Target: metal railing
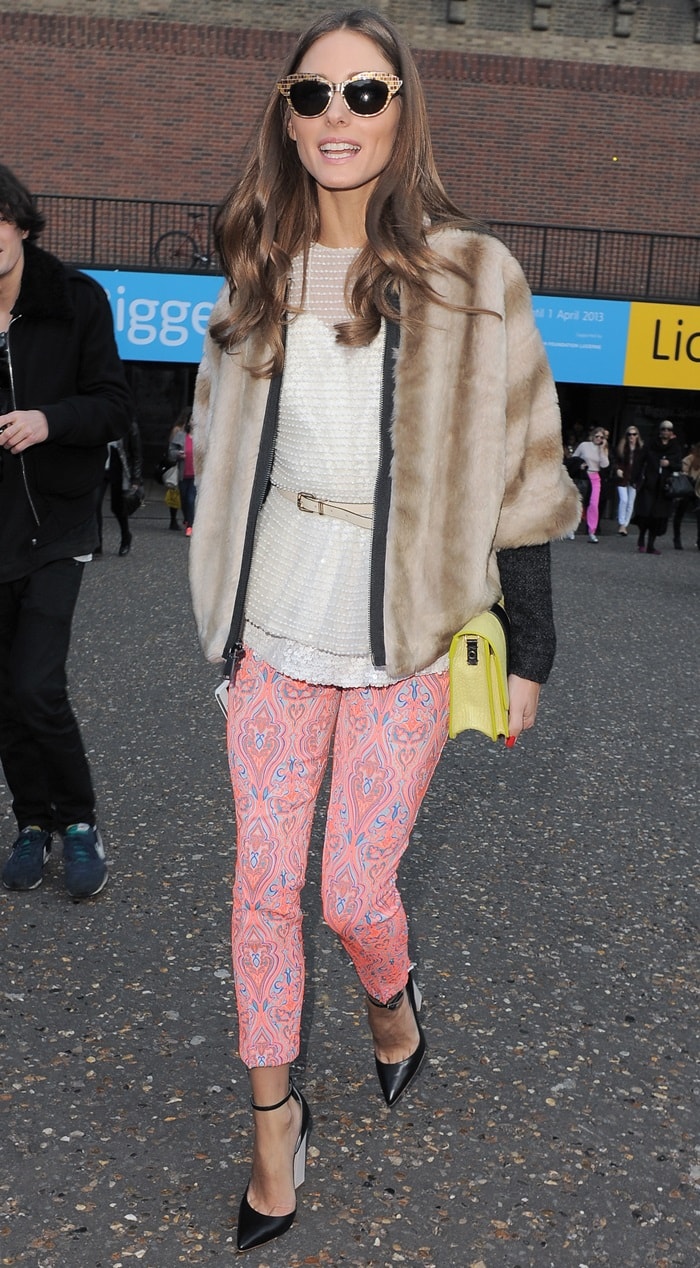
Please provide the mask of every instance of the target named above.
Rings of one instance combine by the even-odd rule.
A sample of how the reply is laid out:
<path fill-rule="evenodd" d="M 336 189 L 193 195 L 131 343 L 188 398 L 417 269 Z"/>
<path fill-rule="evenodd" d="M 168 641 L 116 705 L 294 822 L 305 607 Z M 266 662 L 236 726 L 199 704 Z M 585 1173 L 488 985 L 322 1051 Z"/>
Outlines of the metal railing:
<path fill-rule="evenodd" d="M 220 269 L 214 253 L 212 228 L 216 205 L 190 202 L 158 202 L 101 197 L 94 198 L 39 194 L 36 199 L 37 206 L 46 216 L 47 223 L 40 244 L 66 261 L 82 267 L 131 269 L 161 269 L 169 267 L 159 262 L 158 249 L 165 235 L 175 233 L 192 238 L 201 257 L 192 268 L 216 273 Z M 190 271 L 186 252 L 180 262 L 168 266 L 174 271 Z"/>
<path fill-rule="evenodd" d="M 700 237 L 696 236 L 604 229 L 593 229 L 498 222 L 491 222 L 491 226 L 504 240 L 520 261 L 534 291 L 543 293 L 685 302 L 697 302 L 700 298 Z"/>
<path fill-rule="evenodd" d="M 520 260 L 533 290 L 537 293 L 684 302 L 700 302 L 700 236 L 494 221 L 490 225 Z M 48 219 L 41 243 L 64 260 L 83 267 L 219 272 L 211 231 L 216 207 L 210 204 L 46 195 L 39 195 L 36 202 Z M 176 258 L 166 258 L 164 234 L 176 234 L 181 247 Z"/>

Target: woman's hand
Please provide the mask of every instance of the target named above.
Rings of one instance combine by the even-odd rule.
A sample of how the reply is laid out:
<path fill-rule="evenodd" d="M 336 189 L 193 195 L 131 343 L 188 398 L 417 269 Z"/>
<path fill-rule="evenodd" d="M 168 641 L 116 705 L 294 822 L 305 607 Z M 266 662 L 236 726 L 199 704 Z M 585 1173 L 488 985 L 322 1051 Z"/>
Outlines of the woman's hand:
<path fill-rule="evenodd" d="M 537 712 L 540 690 L 540 684 L 513 674 L 508 676 L 509 701 L 509 736 L 514 741 L 524 731 L 531 728 L 535 722 Z"/>

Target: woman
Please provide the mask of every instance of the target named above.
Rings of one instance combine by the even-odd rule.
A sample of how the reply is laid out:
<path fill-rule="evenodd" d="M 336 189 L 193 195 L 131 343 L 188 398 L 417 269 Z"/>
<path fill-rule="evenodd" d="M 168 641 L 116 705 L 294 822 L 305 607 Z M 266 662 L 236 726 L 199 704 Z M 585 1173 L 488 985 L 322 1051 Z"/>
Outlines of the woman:
<path fill-rule="evenodd" d="M 183 511 L 183 521 L 186 527 L 181 491 L 187 432 L 188 424 L 191 432 L 191 407 L 184 407 L 179 413 L 169 434 L 166 455 L 167 461 L 170 465 L 170 471 L 163 477 L 166 484 L 165 502 L 169 510 L 169 531 L 181 531 L 177 513 L 179 509 Z"/>
<path fill-rule="evenodd" d="M 630 425 L 617 446 L 617 462 L 615 474 L 618 491 L 618 534 L 627 535 L 628 527 L 632 517 L 636 494 L 636 486 L 640 472 L 643 453 L 643 447 L 637 426 Z"/>
<path fill-rule="evenodd" d="M 580 443 L 574 451 L 574 456 L 583 459 L 587 466 L 587 477 L 590 484 L 590 495 L 585 510 L 589 542 L 597 544 L 598 540 L 597 534 L 601 489 L 601 470 L 609 466 L 608 444 L 605 429 L 596 426 L 590 431 L 588 440 Z"/>
<path fill-rule="evenodd" d="M 658 435 L 650 440 L 645 450 L 640 470 L 635 512 L 633 519 L 639 530 L 637 548 L 639 552 L 657 556 L 661 553 L 655 546 L 656 539 L 665 534 L 674 503 L 665 493 L 665 484 L 670 474 L 681 470 L 682 460 L 682 450 L 671 422 L 665 419 L 659 426 Z"/>
<path fill-rule="evenodd" d="M 693 445 L 682 461 L 682 472 L 688 476 L 693 483 L 694 491 L 687 495 L 676 499 L 673 516 L 673 533 L 674 549 L 683 550 L 681 535 L 683 518 L 688 510 L 694 510 L 697 522 L 697 545 L 700 550 L 700 442 Z"/>
<path fill-rule="evenodd" d="M 532 725 L 554 649 L 547 543 L 576 526 L 579 500 L 561 462 L 561 432 L 555 393 L 522 273 L 501 242 L 474 227 L 447 199 L 435 171 L 422 93 L 414 62 L 397 32 L 379 15 L 357 10 L 319 20 L 301 39 L 267 105 L 254 155 L 216 219 L 218 244 L 229 285 L 214 308 L 196 388 L 194 422 L 198 499 L 191 558 L 193 602 L 203 648 L 212 660 L 229 655 L 228 745 L 237 824 L 233 949 L 241 1056 L 250 1073 L 254 1126 L 252 1174 L 239 1212 L 238 1248 L 249 1249 L 283 1233 L 294 1219 L 310 1121 L 307 1103 L 289 1080 L 298 1050 L 304 975 L 299 900 L 315 801 L 331 743 L 335 754 L 323 860 L 323 915 L 346 947 L 365 989 L 380 1090 L 394 1105 L 418 1072 L 425 1050 L 396 870 L 448 732 L 448 647 L 453 632 L 503 592 L 511 615 L 510 731 L 513 738 Z"/>

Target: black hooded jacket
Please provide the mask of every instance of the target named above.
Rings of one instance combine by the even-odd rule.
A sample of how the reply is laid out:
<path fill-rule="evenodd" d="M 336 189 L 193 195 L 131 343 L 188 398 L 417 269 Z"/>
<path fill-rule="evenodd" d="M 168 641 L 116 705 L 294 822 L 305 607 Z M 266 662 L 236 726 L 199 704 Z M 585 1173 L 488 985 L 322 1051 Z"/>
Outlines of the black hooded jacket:
<path fill-rule="evenodd" d="M 4 474 L 0 486 L 0 576 L 7 581 L 8 571 L 18 577 L 53 559 L 89 553 L 97 543 L 95 516 L 97 489 L 101 487 L 106 457 L 106 443 L 126 436 L 134 409 L 116 346 L 111 310 L 105 293 L 94 280 L 32 244 L 26 244 L 20 293 L 14 307 L 8 333 L 9 356 L 15 409 L 43 411 L 48 423 L 48 438 L 17 456 L 3 453 Z"/>

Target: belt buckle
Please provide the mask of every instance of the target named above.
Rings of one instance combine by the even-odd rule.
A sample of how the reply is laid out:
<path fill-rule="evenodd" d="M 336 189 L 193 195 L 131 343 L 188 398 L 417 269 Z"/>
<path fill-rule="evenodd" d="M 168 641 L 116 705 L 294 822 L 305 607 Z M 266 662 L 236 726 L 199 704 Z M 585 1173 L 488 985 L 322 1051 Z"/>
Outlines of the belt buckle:
<path fill-rule="evenodd" d="M 297 508 L 306 513 L 314 513 L 323 514 L 323 503 L 312 494 L 303 492 L 298 492 L 296 500 Z M 302 505 L 302 499 L 306 499 L 311 502 L 317 504 L 314 506 Z"/>

